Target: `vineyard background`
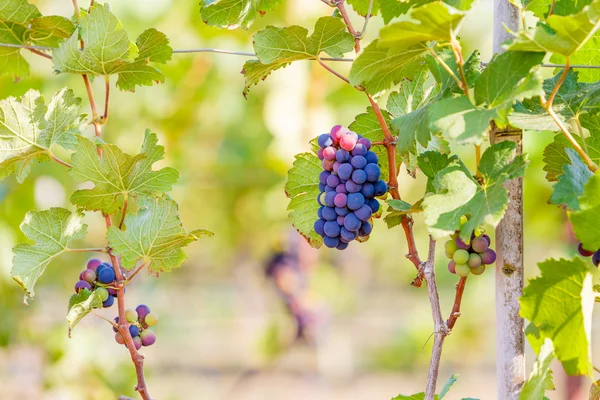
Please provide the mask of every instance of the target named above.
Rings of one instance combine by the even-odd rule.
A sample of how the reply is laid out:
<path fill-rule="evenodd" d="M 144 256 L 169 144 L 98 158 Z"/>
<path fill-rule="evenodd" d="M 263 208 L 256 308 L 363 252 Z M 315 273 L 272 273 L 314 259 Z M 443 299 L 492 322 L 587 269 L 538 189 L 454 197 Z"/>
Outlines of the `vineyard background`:
<path fill-rule="evenodd" d="M 403 256 L 405 243 L 400 229 L 388 231 L 380 220 L 369 243 L 351 245 L 345 253 L 312 250 L 290 229 L 282 183 L 296 153 L 308 149 L 308 140 L 336 123 L 349 124 L 366 106 L 364 97 L 314 63 L 298 62 L 278 73 L 243 99 L 242 57 L 213 54 L 178 55 L 162 69 L 167 79 L 163 85 L 139 88 L 135 101 L 130 93 L 113 91 L 110 119 L 105 129 L 106 138 L 132 153 L 137 150 L 142 131 L 148 126 L 157 131 L 168 152 L 166 163 L 183 171 L 173 195 L 180 203 L 182 218 L 188 226 L 202 226 L 217 233 L 211 240 L 189 249 L 190 258 L 179 273 L 163 276 L 160 290 L 151 276 L 139 279 L 127 302 L 146 302 L 162 316 L 158 345 L 146 350 L 148 375 L 155 396 L 164 400 L 186 398 L 225 399 L 388 399 L 397 394 L 417 392 L 424 386 L 431 342 L 425 343 L 431 332 L 431 320 L 425 291 L 409 287 L 415 270 Z M 23 239 L 18 227 L 27 210 L 69 205 L 66 193 L 74 188 L 67 173 L 55 164 L 34 167 L 31 179 L 18 186 L 13 177 L 0 182 L 0 399 L 105 399 L 131 393 L 135 380 L 126 352 L 115 346 L 109 326 L 99 318 L 86 318 L 69 341 L 64 317 L 74 281 L 85 259 L 73 253 L 50 266 L 63 272 L 43 275 L 36 298 L 28 310 L 21 302 L 22 292 L 9 276 L 13 244 Z M 171 38 L 173 48 L 211 47 L 250 51 L 252 34 L 268 25 L 310 25 L 329 9 L 319 1 L 291 0 L 256 22 L 249 31 L 221 31 L 201 23 L 196 2 L 160 0 L 114 0 L 110 5 L 134 38 L 147 26 L 154 26 Z M 491 271 L 470 281 L 464 297 L 461 321 L 446 344 L 440 377 L 442 381 L 454 373 L 462 374 L 451 395 L 491 399 L 495 397 L 494 276 Z M 560 208 L 546 204 L 552 188 L 543 176 L 541 154 L 553 133 L 525 134 L 524 150 L 532 160 L 525 177 L 525 257 L 527 277 L 537 274 L 536 262 L 552 257 L 572 256 L 576 250 L 568 221 Z M 317 344 L 286 347 L 295 330 L 270 282 L 264 279 L 264 265 L 275 250 L 288 247 L 300 252 L 302 265 L 310 272 L 306 300 L 325 320 Z M 85 98 L 78 76 L 51 76 L 51 62 L 28 54 L 33 76 L 15 85 L 8 76 L 0 76 L 0 97 L 19 96 L 32 86 L 47 96 L 68 85 Z M 479 42 L 462 42 L 465 55 L 478 48 L 484 61 L 491 58 L 492 28 L 492 0 L 481 0 L 467 16 L 461 32 L 463 37 L 477 38 Z M 450 309 L 456 277 L 445 272 L 444 257 L 439 256 L 438 275 L 444 314 Z M 31 1 L 47 14 L 71 15 L 73 9 L 69 1 Z M 90 244 L 103 238 L 102 220 L 88 215 Z M 409 195 L 418 183 L 401 173 L 401 185 L 407 201 L 417 200 Z M 564 399 L 565 382 L 556 367 L 557 392 L 550 394 L 552 400 Z M 462 159 L 474 166 L 470 148 L 457 149 Z M 376 16 L 371 22 L 367 39 L 378 31 L 380 21 Z M 417 232 L 418 245 L 425 248 L 425 230 Z M 102 81 L 93 83 L 102 92 Z M 350 66 L 338 64 L 340 72 Z M 554 72 L 546 68 L 546 78 Z"/>

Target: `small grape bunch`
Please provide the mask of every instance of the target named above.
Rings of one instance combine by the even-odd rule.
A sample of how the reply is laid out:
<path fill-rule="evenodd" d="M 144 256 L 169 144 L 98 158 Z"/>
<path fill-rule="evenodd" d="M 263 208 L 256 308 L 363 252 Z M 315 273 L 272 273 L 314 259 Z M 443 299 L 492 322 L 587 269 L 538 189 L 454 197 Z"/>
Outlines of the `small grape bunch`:
<path fill-rule="evenodd" d="M 115 281 L 116 275 L 113 266 L 108 263 L 104 263 L 98 259 L 91 259 L 88 262 L 85 270 L 79 275 L 79 280 L 75 285 L 75 292 L 78 293 L 83 290 L 87 289 L 93 291 L 98 294 L 103 303 L 103 307 L 106 308 L 110 307 L 114 304 L 115 298 L 117 295 L 117 290 L 108 286 Z"/>
<path fill-rule="evenodd" d="M 578 250 L 579 254 L 585 257 L 592 257 L 592 262 L 597 268 L 600 264 L 600 249 L 595 251 L 590 251 L 584 248 L 583 249 L 583 244 L 580 242 L 578 245 Z"/>
<path fill-rule="evenodd" d="M 491 240 L 489 236 L 481 233 L 482 232 L 478 229 L 472 234 L 470 244 L 465 243 L 458 235 L 458 231 L 453 234 L 450 240 L 445 243 L 445 248 L 446 256 L 451 259 L 448 265 L 448 270 L 452 273 L 464 277 L 468 276 L 470 272 L 475 275 L 480 275 L 485 272 L 486 266 L 496 261 L 496 253 L 490 248 Z"/>
<path fill-rule="evenodd" d="M 143 346 L 150 346 L 154 344 L 156 340 L 156 334 L 149 328 L 158 324 L 158 316 L 150 310 L 150 309 L 147 305 L 141 304 L 134 310 L 128 308 L 125 312 L 125 316 L 126 320 L 129 324 L 129 332 L 131 335 L 137 351 Z M 122 335 L 115 326 L 113 330 L 115 333 L 115 341 L 119 344 L 125 344 L 125 341 Z M 119 324 L 119 318 L 118 316 L 114 318 L 115 324 Z"/>
<path fill-rule="evenodd" d="M 322 161 L 323 170 L 319 177 L 319 187 L 320 193 L 317 199 L 320 206 L 318 213 L 318 218 L 314 225 L 315 232 L 323 237 L 325 246 L 342 250 L 346 249 L 349 243 L 354 240 L 363 241 L 367 240 L 372 230 L 372 216 L 380 210 L 380 202 L 374 197 L 384 195 L 388 189 L 386 182 L 380 179 L 381 173 L 376 153 L 370 151 L 371 145 L 370 141 L 344 127 L 338 125 L 333 127 L 330 133 L 323 134 L 318 137 L 319 150 L 317 155 Z"/>

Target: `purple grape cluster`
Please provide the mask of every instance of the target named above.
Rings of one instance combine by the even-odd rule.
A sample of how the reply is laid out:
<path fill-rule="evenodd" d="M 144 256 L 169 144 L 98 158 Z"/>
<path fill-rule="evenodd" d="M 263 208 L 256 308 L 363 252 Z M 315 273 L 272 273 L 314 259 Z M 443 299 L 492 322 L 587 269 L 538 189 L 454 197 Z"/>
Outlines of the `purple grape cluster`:
<path fill-rule="evenodd" d="M 319 187 L 320 193 L 317 199 L 320 206 L 318 213 L 318 218 L 314 225 L 315 232 L 324 238 L 324 243 L 327 247 L 342 250 L 346 249 L 352 240 L 365 241 L 372 231 L 372 215 L 380 209 L 380 202 L 374 197 L 384 195 L 388 190 L 387 185 L 384 181 L 380 180 L 381 172 L 376 154 L 371 149 L 371 141 L 339 125 L 333 127 L 330 133 L 320 135 L 318 139 L 319 149 L 318 156 L 322 161 L 323 170 L 319 177 Z"/>
<path fill-rule="evenodd" d="M 473 232 L 470 243 L 468 244 L 461 240 L 457 232 L 455 232 L 450 240 L 445 243 L 445 248 L 446 256 L 451 259 L 448 265 L 448 270 L 453 274 L 465 277 L 471 273 L 475 275 L 482 275 L 485 271 L 486 265 L 493 264 L 496 260 L 496 252 L 490 248 L 491 240 L 489 236 L 485 234 L 478 236 Z"/>
<path fill-rule="evenodd" d="M 583 244 L 580 242 L 578 245 L 578 250 L 579 254 L 585 257 L 592 257 L 592 262 L 597 268 L 600 264 L 600 249 L 595 251 L 590 251 L 584 248 L 583 249 Z"/>
<path fill-rule="evenodd" d="M 138 350 L 143 346 L 150 346 L 154 344 L 156 340 L 156 334 L 149 328 L 158 324 L 158 316 L 150 310 L 150 309 L 147 305 L 141 304 L 134 310 L 128 308 L 125 312 L 125 317 L 128 324 L 129 330 L 136 348 Z M 115 341 L 119 344 L 125 344 L 125 340 L 123 336 L 116 327 L 112 327 L 115 334 Z M 118 316 L 114 319 L 117 326 L 119 323 L 119 317 Z"/>
<path fill-rule="evenodd" d="M 91 259 L 88 262 L 85 270 L 80 273 L 79 280 L 75 285 L 75 292 L 78 293 L 83 290 L 87 289 L 93 291 L 99 295 L 103 303 L 103 307 L 106 308 L 110 307 L 114 304 L 115 298 L 117 295 L 117 290 L 110 286 L 115 281 L 116 275 L 113 266 L 109 263 L 105 263 L 98 259 Z"/>

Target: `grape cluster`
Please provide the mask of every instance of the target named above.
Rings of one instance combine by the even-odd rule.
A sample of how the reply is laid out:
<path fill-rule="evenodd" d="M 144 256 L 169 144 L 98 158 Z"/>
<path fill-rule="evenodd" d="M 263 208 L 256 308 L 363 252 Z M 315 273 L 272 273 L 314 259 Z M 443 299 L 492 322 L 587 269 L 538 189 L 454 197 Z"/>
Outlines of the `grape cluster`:
<path fill-rule="evenodd" d="M 318 156 L 322 161 L 323 170 L 319 177 L 319 187 L 320 193 L 317 199 L 320 206 L 318 213 L 318 219 L 314 225 L 315 232 L 324 238 L 324 243 L 328 248 L 346 249 L 351 241 L 357 239 L 362 242 L 367 239 L 372 230 L 372 215 L 378 211 L 381 203 L 374 197 L 384 195 L 387 191 L 387 185 L 384 181 L 379 179 L 381 174 L 377 156 L 372 150 L 370 141 L 344 127 L 338 125 L 333 127 L 330 133 L 320 135 L 318 139 L 319 149 Z"/>
<path fill-rule="evenodd" d="M 154 344 L 156 340 L 156 334 L 149 328 L 158 324 L 158 317 L 155 313 L 151 312 L 149 307 L 147 305 L 141 304 L 134 310 L 128 308 L 125 312 L 125 316 L 126 320 L 129 324 L 129 332 L 131 335 L 135 346 L 138 351 L 143 346 L 150 346 Z M 125 344 L 125 341 L 122 335 L 115 326 L 113 330 L 115 333 L 115 341 L 119 344 Z M 115 319 L 115 324 L 119 325 L 119 318 L 118 315 Z"/>
<path fill-rule="evenodd" d="M 450 240 L 445 243 L 445 248 L 446 256 L 451 259 L 448 265 L 448 270 L 453 274 L 465 277 L 471 273 L 475 275 L 481 275 L 485 270 L 486 265 L 493 264 L 496 260 L 496 252 L 490 248 L 491 240 L 488 235 L 482 234 L 478 236 L 474 233 L 472 234 L 470 244 L 465 243 L 458 235 L 458 232 L 455 232 Z"/>
<path fill-rule="evenodd" d="M 106 308 L 110 307 L 114 304 L 115 298 L 117 295 L 117 290 L 109 286 L 115 281 L 116 275 L 113 266 L 108 263 L 104 263 L 100 260 L 96 259 L 91 259 L 88 262 L 85 270 L 79 275 L 79 280 L 75 285 L 75 292 L 78 293 L 83 290 L 87 289 L 93 291 L 98 294 L 103 303 L 103 307 Z"/>
<path fill-rule="evenodd" d="M 595 251 L 591 251 L 584 249 L 582 243 L 578 243 L 578 250 L 579 254 L 585 257 L 592 257 L 592 262 L 597 268 L 600 264 L 600 249 Z"/>

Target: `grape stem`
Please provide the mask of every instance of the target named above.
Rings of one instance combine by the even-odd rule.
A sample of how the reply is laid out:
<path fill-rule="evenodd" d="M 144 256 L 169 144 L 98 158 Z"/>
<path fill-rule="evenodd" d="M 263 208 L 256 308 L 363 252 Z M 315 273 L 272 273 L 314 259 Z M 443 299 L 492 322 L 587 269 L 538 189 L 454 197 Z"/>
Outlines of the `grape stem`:
<path fill-rule="evenodd" d="M 349 18 L 347 11 L 345 7 L 345 0 L 333 0 L 332 3 L 336 6 L 340 13 L 347 27 L 348 31 L 355 39 L 355 44 L 354 49 L 357 54 L 360 52 L 361 48 L 360 44 L 361 36 L 354 28 Z"/>
<path fill-rule="evenodd" d="M 459 281 L 456 286 L 456 292 L 454 304 L 450 315 L 447 321 L 447 326 L 450 331 L 452 330 L 458 318 L 461 315 L 460 310 L 463 295 L 466 283 L 467 277 L 462 277 Z"/>
<path fill-rule="evenodd" d="M 108 248 L 90 248 L 74 249 L 66 248 L 65 251 L 70 252 L 95 252 L 108 253 Z"/>
<path fill-rule="evenodd" d="M 135 367 L 137 379 L 137 383 L 135 390 L 139 393 L 143 400 L 153 400 L 149 394 L 145 380 L 144 371 L 144 356 L 138 352 L 133 341 L 125 315 L 125 298 L 124 281 L 123 276 L 118 258 L 117 258 L 109 248 L 108 253 L 116 276 L 117 296 L 118 311 L 119 319 L 118 330 L 124 338 L 125 343 Z M 90 105 L 92 112 L 92 123 L 94 127 L 95 134 L 99 139 L 102 134 L 101 122 L 97 110 L 96 103 L 89 78 L 87 74 L 82 74 L 82 78 L 84 82 Z M 107 80 L 104 116 L 108 114 L 109 90 Z M 110 215 L 104 215 L 105 222 L 107 230 L 112 226 L 112 221 Z M 77 4 L 77 0 L 73 0 L 73 4 L 75 8 L 76 18 L 79 19 L 80 14 L 79 9 Z M 99 146 L 97 150 L 100 157 L 102 156 L 102 151 Z M 82 49 L 85 42 L 81 41 Z"/>
<path fill-rule="evenodd" d="M 146 266 L 146 263 L 142 263 L 130 276 L 128 276 L 124 283 L 125 285 L 129 284 L 134 277 Z"/>

